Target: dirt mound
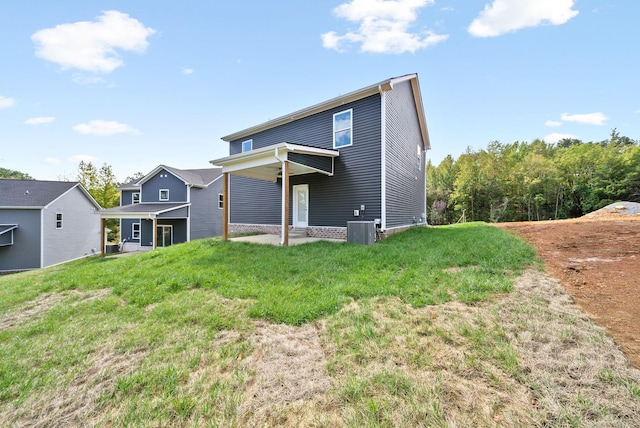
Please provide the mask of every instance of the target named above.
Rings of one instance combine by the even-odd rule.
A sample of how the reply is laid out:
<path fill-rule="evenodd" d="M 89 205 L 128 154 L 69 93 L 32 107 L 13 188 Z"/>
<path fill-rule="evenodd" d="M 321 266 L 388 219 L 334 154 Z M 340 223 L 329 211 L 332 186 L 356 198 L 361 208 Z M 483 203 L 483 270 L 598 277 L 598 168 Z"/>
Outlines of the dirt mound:
<path fill-rule="evenodd" d="M 640 217 L 640 203 L 623 201 L 610 204 L 602 208 L 591 213 L 585 215 L 584 218 L 601 218 L 625 216 L 633 216 Z"/>

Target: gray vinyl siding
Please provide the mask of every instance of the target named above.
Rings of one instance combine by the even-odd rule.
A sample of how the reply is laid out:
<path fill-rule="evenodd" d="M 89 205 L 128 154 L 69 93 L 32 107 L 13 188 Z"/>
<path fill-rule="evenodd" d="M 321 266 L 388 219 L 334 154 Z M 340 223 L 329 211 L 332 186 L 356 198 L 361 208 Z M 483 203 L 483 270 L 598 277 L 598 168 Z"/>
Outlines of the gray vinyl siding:
<path fill-rule="evenodd" d="M 167 171 L 162 169 L 150 179 L 142 184 L 141 201 L 144 202 L 187 202 L 187 186 L 183 181 Z M 160 189 L 169 189 L 169 201 L 159 201 L 159 193 Z"/>
<path fill-rule="evenodd" d="M 370 220 L 381 217 L 381 95 L 374 95 L 369 97 L 274 128 L 230 143 L 230 155 L 240 153 L 242 140 L 252 139 L 254 149 L 285 142 L 333 150 L 333 114 L 353 108 L 353 145 L 338 149 L 341 155 L 335 159 L 335 172 L 333 177 L 317 173 L 291 177 L 291 184 L 309 184 L 309 226 L 346 226 L 347 221 L 354 220 L 353 211 L 366 204 L 365 219 Z M 231 181 L 230 222 L 235 223 L 281 224 L 281 184 L 234 176 Z"/>
<path fill-rule="evenodd" d="M 186 220 L 180 219 L 170 219 L 168 220 L 158 220 L 158 225 L 169 225 L 173 226 L 173 244 L 177 244 L 187 242 L 187 224 Z"/>
<path fill-rule="evenodd" d="M 0 247 L 3 246 L 12 245 L 13 243 L 13 231 L 10 231 L 0 235 Z"/>
<path fill-rule="evenodd" d="M 231 223 L 259 224 L 281 224 L 281 199 L 282 191 L 280 182 L 276 183 L 232 175 L 230 178 L 230 184 L 229 201 L 225 201 L 229 206 Z"/>
<path fill-rule="evenodd" d="M 421 150 L 420 169 L 418 169 L 417 147 L 424 149 L 412 91 L 409 82 L 404 82 L 395 86 L 393 90 L 386 93 L 385 98 L 385 122 L 386 140 L 385 144 L 386 172 L 386 227 L 390 228 L 414 224 L 420 222 L 425 208 L 425 162 L 423 150 Z"/>
<path fill-rule="evenodd" d="M 0 212 L 0 224 L 18 224 L 18 228 L 13 230 L 13 245 L 5 246 L 0 247 L 0 271 L 22 270 L 40 268 L 40 243 L 41 211 L 38 209 L 2 209 Z"/>
<path fill-rule="evenodd" d="M 126 191 L 121 191 L 121 201 L 120 206 L 128 205 L 132 204 L 132 194 L 135 193 L 139 193 L 139 190 L 134 191 L 130 191 L 124 190 Z"/>
<path fill-rule="evenodd" d="M 100 253 L 100 243 L 101 239 L 100 226 L 100 216 L 96 214 L 96 207 L 91 203 L 80 189 L 76 187 L 60 197 L 43 210 L 43 267 L 50 266 L 94 254 Z M 56 213 L 63 213 L 63 225 L 62 229 L 56 229 Z"/>
<path fill-rule="evenodd" d="M 120 238 L 122 242 L 126 239 L 127 242 L 134 242 L 139 243 L 141 239 L 133 239 L 132 236 L 133 231 L 132 224 L 136 223 L 140 223 L 141 219 L 121 219 L 120 224 L 120 233 L 121 237 Z"/>
<path fill-rule="evenodd" d="M 167 218 L 179 218 L 181 219 L 189 217 L 189 207 L 184 207 L 182 208 L 176 209 L 171 211 L 159 214 L 157 216 L 158 219 Z"/>
<path fill-rule="evenodd" d="M 191 205 L 190 209 L 191 223 L 191 240 L 222 235 L 222 210 L 218 208 L 218 195 L 222 193 L 222 185 L 223 179 L 220 177 L 204 189 L 196 188 L 191 188 Z"/>

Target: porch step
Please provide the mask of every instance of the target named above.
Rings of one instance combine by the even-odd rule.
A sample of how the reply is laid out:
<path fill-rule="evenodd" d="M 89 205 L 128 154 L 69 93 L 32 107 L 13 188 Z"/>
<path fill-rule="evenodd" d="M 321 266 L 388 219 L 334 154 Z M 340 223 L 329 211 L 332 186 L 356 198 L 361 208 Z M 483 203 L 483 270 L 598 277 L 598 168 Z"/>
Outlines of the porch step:
<path fill-rule="evenodd" d="M 293 238 L 297 238 L 306 237 L 307 235 L 307 229 L 305 228 L 293 228 L 289 230 L 289 237 Z"/>

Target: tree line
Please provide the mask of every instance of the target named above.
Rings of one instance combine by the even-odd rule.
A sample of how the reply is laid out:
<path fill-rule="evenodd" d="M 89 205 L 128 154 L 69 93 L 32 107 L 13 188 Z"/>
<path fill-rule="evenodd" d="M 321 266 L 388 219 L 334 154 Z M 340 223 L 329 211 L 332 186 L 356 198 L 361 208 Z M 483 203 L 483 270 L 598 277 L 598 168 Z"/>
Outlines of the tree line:
<path fill-rule="evenodd" d="M 429 160 L 426 168 L 427 184 L 428 217 L 431 224 L 448 224 L 460 221 L 530 221 L 579 217 L 616 201 L 629 201 L 640 202 L 640 141 L 621 136 L 614 128 L 609 139 L 597 142 L 586 142 L 576 139 L 565 139 L 553 144 L 538 139 L 531 142 L 515 142 L 507 145 L 496 141 L 489 143 L 486 149 L 474 151 L 469 148 L 457 159 L 448 156 L 435 167 Z"/>

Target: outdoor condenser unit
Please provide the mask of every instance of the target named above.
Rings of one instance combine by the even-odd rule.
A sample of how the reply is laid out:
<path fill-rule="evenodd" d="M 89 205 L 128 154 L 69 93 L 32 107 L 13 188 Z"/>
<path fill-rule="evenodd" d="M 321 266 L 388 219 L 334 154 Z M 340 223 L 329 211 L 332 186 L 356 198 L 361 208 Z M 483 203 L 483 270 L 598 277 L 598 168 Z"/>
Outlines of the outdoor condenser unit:
<path fill-rule="evenodd" d="M 375 234 L 376 226 L 374 221 L 347 221 L 347 241 L 351 243 L 366 245 L 370 245 L 375 243 Z"/>

